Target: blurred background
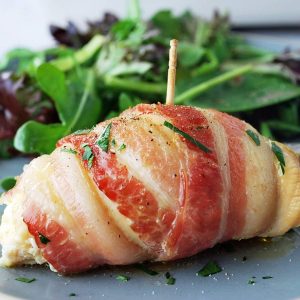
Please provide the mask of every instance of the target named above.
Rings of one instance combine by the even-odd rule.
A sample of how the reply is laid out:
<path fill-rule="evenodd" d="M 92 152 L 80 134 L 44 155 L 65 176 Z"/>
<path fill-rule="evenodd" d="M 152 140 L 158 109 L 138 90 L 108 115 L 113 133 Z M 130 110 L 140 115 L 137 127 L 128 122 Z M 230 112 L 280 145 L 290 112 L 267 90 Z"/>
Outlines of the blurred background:
<path fill-rule="evenodd" d="M 167 0 L 113 0 L 109 1 L 91 0 L 0 0 L 1 15 L 0 22 L 0 132 L 0 158 L 7 158 L 22 154 L 36 154 L 51 153 L 60 138 L 78 130 L 92 127 L 99 122 L 117 116 L 123 111 L 140 103 L 164 102 L 166 91 L 170 39 L 179 39 L 175 104 L 206 108 L 213 108 L 233 115 L 250 123 L 262 134 L 272 139 L 286 142 L 300 139 L 300 2 L 293 0 L 187 0 L 183 1 Z"/>
<path fill-rule="evenodd" d="M 14 47 L 26 46 L 36 49 L 47 47 L 53 44 L 53 40 L 49 34 L 48 25 L 54 23 L 60 25 L 65 25 L 68 20 L 72 20 L 83 29 L 87 20 L 93 20 L 99 18 L 106 11 L 113 12 L 122 17 L 126 15 L 129 0 L 113 0 L 109 1 L 95 0 L 21 0 L 0 0 L 0 5 L 2 13 L 0 20 L 0 36 L 6 38 L 0 42 L 0 55 L 6 51 Z M 300 46 L 300 42 L 295 34 L 295 30 L 299 30 L 300 26 L 300 1 L 294 0 L 246 0 L 242 1 L 238 0 L 187 0 L 183 1 L 169 0 L 141 0 L 142 12 L 144 17 L 148 18 L 155 13 L 158 9 L 170 8 L 176 13 L 180 13 L 188 8 L 194 13 L 203 17 L 210 18 L 214 10 L 217 9 L 223 12 L 230 12 L 232 24 L 240 29 L 244 27 L 253 31 L 263 28 L 268 29 L 276 29 L 278 35 L 274 37 L 274 32 L 269 30 L 265 33 L 272 37 L 266 41 L 260 41 L 261 36 L 255 36 L 251 35 L 258 43 L 265 42 L 270 47 L 278 47 L 278 43 L 282 42 L 287 46 L 295 47 Z M 283 28 L 288 32 L 282 33 Z M 279 33 L 277 29 L 281 29 Z"/>

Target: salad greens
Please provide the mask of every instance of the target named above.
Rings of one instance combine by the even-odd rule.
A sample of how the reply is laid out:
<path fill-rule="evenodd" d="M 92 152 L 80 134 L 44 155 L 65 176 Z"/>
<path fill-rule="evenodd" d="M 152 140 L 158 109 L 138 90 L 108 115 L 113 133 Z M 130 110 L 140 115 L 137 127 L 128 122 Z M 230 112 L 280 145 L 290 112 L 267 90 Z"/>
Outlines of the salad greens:
<path fill-rule="evenodd" d="M 177 81 L 175 104 L 179 104 L 213 108 L 230 113 L 249 122 L 265 135 L 279 139 L 292 138 L 300 134 L 299 108 L 300 104 L 300 57 L 294 53 L 277 54 L 252 47 L 242 37 L 231 31 L 228 16 L 216 13 L 209 22 L 189 12 L 176 16 L 169 10 L 159 11 L 147 21 L 143 21 L 138 0 L 132 0 L 129 5 L 127 18 L 120 19 L 111 13 L 106 13 L 103 19 L 88 23 L 88 29 L 83 33 L 70 21 L 65 29 L 51 24 L 50 31 L 57 43 L 56 47 L 38 51 L 26 49 L 12 49 L 0 61 L 0 158 L 6 158 L 16 154 L 17 150 L 24 153 L 50 153 L 59 139 L 66 135 L 85 128 L 90 128 L 100 121 L 116 116 L 122 111 L 139 103 L 164 102 L 168 64 L 169 41 L 173 38 L 179 39 Z"/>

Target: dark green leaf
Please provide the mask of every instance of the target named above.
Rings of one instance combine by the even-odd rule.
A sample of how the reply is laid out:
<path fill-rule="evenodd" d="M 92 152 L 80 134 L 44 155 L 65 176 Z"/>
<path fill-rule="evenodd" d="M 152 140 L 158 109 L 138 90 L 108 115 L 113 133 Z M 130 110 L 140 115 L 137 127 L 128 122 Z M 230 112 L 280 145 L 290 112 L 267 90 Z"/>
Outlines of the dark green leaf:
<path fill-rule="evenodd" d="M 210 153 L 211 151 L 211 150 L 201 143 L 186 133 L 182 131 L 176 127 L 172 124 L 166 121 L 164 122 L 164 126 L 165 126 L 182 136 L 189 141 L 195 145 L 199 148 L 206 153 Z"/>
<path fill-rule="evenodd" d="M 38 235 L 41 242 L 41 243 L 47 245 L 50 241 L 51 243 L 50 239 L 49 239 L 45 236 L 39 232 Z"/>
<path fill-rule="evenodd" d="M 176 279 L 168 272 L 165 273 L 166 280 L 166 284 L 169 285 L 174 285 L 176 283 Z"/>
<path fill-rule="evenodd" d="M 212 275 L 218 273 L 222 271 L 221 267 L 215 262 L 213 261 L 209 261 L 201 270 L 196 273 L 197 276 L 201 276 L 206 277 L 210 275 Z"/>
<path fill-rule="evenodd" d="M 253 131 L 249 129 L 247 130 L 246 131 L 247 135 L 252 139 L 257 146 L 260 146 L 260 140 L 258 134 L 257 134 Z"/>
<path fill-rule="evenodd" d="M 55 148 L 56 142 L 65 135 L 66 131 L 66 127 L 60 124 L 51 124 L 47 125 L 43 124 L 33 121 L 29 121 L 20 127 L 17 132 L 14 141 L 14 147 L 18 150 L 25 153 L 33 153 L 48 154 L 52 152 Z"/>
<path fill-rule="evenodd" d="M 169 10 L 163 10 L 158 12 L 151 18 L 152 22 L 160 31 L 161 35 L 169 39 L 176 38 L 178 38 L 180 34 L 181 28 L 180 22 L 177 18 L 173 16 L 172 12 Z"/>
<path fill-rule="evenodd" d="M 0 141 L 0 158 L 10 158 L 12 155 L 13 143 L 13 139 L 3 139 L 1 140 Z"/>
<path fill-rule="evenodd" d="M 285 173 L 285 160 L 284 155 L 280 147 L 274 142 L 272 142 L 272 150 L 278 160 L 283 174 Z"/>
<path fill-rule="evenodd" d="M 34 278 L 19 277 L 17 278 L 15 278 L 15 280 L 20 282 L 27 283 L 31 283 L 37 280 Z"/>
<path fill-rule="evenodd" d="M 274 277 L 270 276 L 263 276 L 262 279 L 272 279 Z"/>
<path fill-rule="evenodd" d="M 300 87 L 299 87 L 284 79 L 279 77 L 256 74 L 247 74 L 238 79 L 233 80 L 217 86 L 210 90 L 202 94 L 196 99 L 191 99 L 185 102 L 185 104 L 202 107 L 203 108 L 214 108 L 226 112 L 236 112 L 247 111 L 281 103 L 295 98 L 296 97 L 300 96 Z"/>
<path fill-rule="evenodd" d="M 116 279 L 123 282 L 127 282 L 131 279 L 130 278 L 129 276 L 122 275 L 118 275 L 117 274 Z"/>
<path fill-rule="evenodd" d="M 72 117 L 69 111 L 71 109 L 68 107 L 66 81 L 64 73 L 52 65 L 48 63 L 43 63 L 37 70 L 36 78 L 43 91 L 51 97 L 54 101 L 61 120 L 63 122 L 67 123 L 70 119 Z"/>
<path fill-rule="evenodd" d="M 178 60 L 180 64 L 184 67 L 191 67 L 198 63 L 200 59 L 201 59 L 205 52 L 205 50 L 197 45 L 185 42 L 180 42 L 178 46 Z"/>
<path fill-rule="evenodd" d="M 11 189 L 15 186 L 16 183 L 16 179 L 12 177 L 9 177 L 5 178 L 1 180 L 0 181 L 0 187 L 5 191 L 7 191 Z"/>
<path fill-rule="evenodd" d="M 97 144 L 103 151 L 108 152 L 109 142 L 110 131 L 111 129 L 112 123 L 109 123 L 104 130 L 102 134 L 99 139 L 98 138 Z"/>
<path fill-rule="evenodd" d="M 113 26 L 111 29 L 112 34 L 114 35 L 117 40 L 121 41 L 127 39 L 132 31 L 134 30 L 136 25 L 136 21 L 135 20 L 125 19 L 123 20 L 122 20 L 113 25 Z"/>
<path fill-rule="evenodd" d="M 136 264 L 135 267 L 140 270 L 144 272 L 149 275 L 154 276 L 158 275 L 159 274 L 158 272 L 147 267 L 146 265 L 142 264 Z"/>

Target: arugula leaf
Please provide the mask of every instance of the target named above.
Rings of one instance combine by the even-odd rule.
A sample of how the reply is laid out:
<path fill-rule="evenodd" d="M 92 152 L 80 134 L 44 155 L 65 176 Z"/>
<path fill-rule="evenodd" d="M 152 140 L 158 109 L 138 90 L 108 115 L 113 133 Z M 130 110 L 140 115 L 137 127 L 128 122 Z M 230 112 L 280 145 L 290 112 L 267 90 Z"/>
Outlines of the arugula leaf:
<path fill-rule="evenodd" d="M 197 276 L 201 276 L 206 277 L 210 275 L 212 275 L 218 273 L 222 271 L 221 267 L 215 262 L 213 261 L 209 261 L 201 270 L 196 273 Z"/>
<path fill-rule="evenodd" d="M 7 191 L 11 189 L 15 186 L 16 183 L 16 179 L 12 177 L 9 177 L 5 178 L 1 180 L 0 181 L 0 187 L 5 191 Z"/>

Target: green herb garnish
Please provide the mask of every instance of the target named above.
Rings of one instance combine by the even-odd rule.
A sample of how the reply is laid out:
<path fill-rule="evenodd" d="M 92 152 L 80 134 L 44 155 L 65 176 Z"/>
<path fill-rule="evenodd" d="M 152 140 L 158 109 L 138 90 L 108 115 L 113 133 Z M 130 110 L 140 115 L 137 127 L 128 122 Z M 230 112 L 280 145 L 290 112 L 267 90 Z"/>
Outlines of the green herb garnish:
<path fill-rule="evenodd" d="M 258 134 L 257 134 L 251 130 L 249 129 L 247 130 L 246 131 L 247 135 L 252 139 L 257 146 L 260 146 L 261 142 L 260 144 L 260 140 Z"/>
<path fill-rule="evenodd" d="M 248 280 L 248 284 L 253 285 L 257 282 L 253 279 L 249 279 L 251 280 Z"/>
<path fill-rule="evenodd" d="M 262 279 L 272 279 L 274 277 L 270 276 L 263 276 Z"/>
<path fill-rule="evenodd" d="M 79 130 L 78 130 L 74 132 L 73 131 L 73 135 L 80 135 L 87 134 L 91 132 L 91 129 L 81 129 Z"/>
<path fill-rule="evenodd" d="M 75 293 L 71 293 L 70 292 L 69 297 L 74 297 L 78 295 Z"/>
<path fill-rule="evenodd" d="M 124 144 L 122 144 L 119 148 L 118 150 L 121 151 L 125 149 L 126 149 L 126 145 Z"/>
<path fill-rule="evenodd" d="M 163 125 L 170 129 L 174 131 L 174 132 L 179 134 L 189 141 L 195 145 L 199 148 L 206 153 L 211 153 L 212 151 L 204 145 L 198 141 L 188 134 L 182 131 L 176 127 L 172 124 L 167 121 L 165 121 Z"/>
<path fill-rule="evenodd" d="M 91 147 L 87 144 L 82 144 L 81 146 L 84 150 L 84 152 L 82 158 L 85 161 L 87 161 L 88 166 L 89 170 L 92 166 L 93 161 L 94 157 Z"/>
<path fill-rule="evenodd" d="M 123 282 L 128 282 L 130 279 L 130 277 L 123 275 L 118 275 L 117 274 L 116 279 Z"/>
<path fill-rule="evenodd" d="M 63 148 L 62 147 L 61 152 L 71 153 L 72 154 L 77 154 L 77 151 L 73 149 L 69 148 Z"/>
<path fill-rule="evenodd" d="M 39 232 L 38 233 L 39 238 L 41 242 L 41 243 L 46 245 L 47 244 L 52 241 L 45 236 Z"/>
<path fill-rule="evenodd" d="M 283 174 L 285 173 L 285 164 L 286 166 L 285 162 L 284 155 L 281 148 L 274 142 L 272 142 L 272 150 L 279 162 L 280 166 L 281 169 Z"/>
<path fill-rule="evenodd" d="M 116 140 L 114 138 L 111 142 L 112 145 L 115 146 L 116 146 Z"/>
<path fill-rule="evenodd" d="M 158 275 L 160 273 L 156 271 L 148 268 L 146 265 L 142 264 L 136 264 L 135 267 L 140 270 L 144 272 L 149 275 L 154 276 Z"/>
<path fill-rule="evenodd" d="M 166 284 L 169 285 L 174 285 L 176 283 L 176 279 L 169 273 L 171 272 L 166 272 L 165 274 L 166 280 Z"/>
<path fill-rule="evenodd" d="M 111 129 L 112 123 L 111 123 L 107 125 L 98 141 L 97 140 L 97 144 L 103 151 L 108 152 L 109 142 L 110 131 Z"/>
<path fill-rule="evenodd" d="M 215 262 L 213 261 L 211 261 L 207 263 L 201 270 L 196 273 L 197 276 L 201 276 L 206 277 L 210 275 L 212 275 L 218 273 L 222 271 L 221 267 Z"/>
<path fill-rule="evenodd" d="M 5 191 L 7 191 L 11 189 L 15 186 L 16 182 L 16 179 L 12 177 L 8 177 L 3 179 L 0 181 L 0 187 Z"/>
<path fill-rule="evenodd" d="M 15 280 L 20 282 L 27 283 L 31 283 L 37 280 L 34 278 L 19 277 L 17 278 L 15 278 Z"/>

